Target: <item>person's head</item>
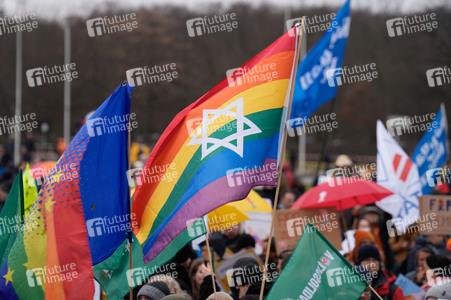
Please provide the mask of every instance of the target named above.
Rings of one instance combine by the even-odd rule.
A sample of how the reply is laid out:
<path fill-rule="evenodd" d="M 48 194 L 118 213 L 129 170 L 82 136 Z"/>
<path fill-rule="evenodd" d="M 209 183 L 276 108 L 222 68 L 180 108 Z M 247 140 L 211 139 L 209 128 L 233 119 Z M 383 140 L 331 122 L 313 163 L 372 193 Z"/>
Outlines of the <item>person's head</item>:
<path fill-rule="evenodd" d="M 363 245 L 358 251 L 358 259 L 357 263 L 362 266 L 366 268 L 370 273 L 377 273 L 380 271 L 381 267 L 380 262 L 381 264 L 381 257 L 378 248 L 373 245 Z"/>
<path fill-rule="evenodd" d="M 221 261 L 224 255 L 226 248 L 225 242 L 221 239 L 217 238 L 212 238 L 210 239 L 209 240 L 210 248 L 213 253 L 213 257 L 215 264 L 215 265 Z M 205 260 L 209 261 L 210 259 L 206 242 L 202 242 L 204 243 L 201 243 L 201 250 L 202 258 Z"/>
<path fill-rule="evenodd" d="M 217 292 L 216 295 L 214 293 L 209 296 L 206 300 L 233 300 L 233 298 L 229 295 L 227 293 L 221 292 Z"/>
<path fill-rule="evenodd" d="M 279 276 L 287 263 L 293 252 L 293 250 L 290 249 L 282 251 L 278 258 L 277 271 Z"/>
<path fill-rule="evenodd" d="M 292 206 L 296 199 L 296 197 L 294 193 L 290 191 L 285 191 L 287 192 L 284 192 L 280 200 L 280 204 L 284 206 L 285 208 L 289 208 Z"/>
<path fill-rule="evenodd" d="M 451 285 L 448 281 L 443 283 L 439 283 L 431 287 L 427 292 L 425 296 L 425 300 L 451 300 Z"/>
<path fill-rule="evenodd" d="M 189 275 L 193 291 L 193 293 L 196 289 L 198 291 L 203 281 L 204 276 L 202 267 L 201 266 L 205 264 L 205 260 L 201 258 L 192 261 L 190 268 Z"/>
<path fill-rule="evenodd" d="M 428 278 L 428 280 L 437 278 L 438 277 L 445 277 L 450 276 L 451 266 L 451 260 L 447 257 L 443 255 L 438 255 L 434 254 L 427 257 L 426 258 L 426 262 L 425 266 L 426 274 Z"/>
<path fill-rule="evenodd" d="M 276 261 L 278 259 L 277 255 L 275 241 L 273 237 L 271 241 L 271 242 L 269 258 L 269 261 L 272 262 Z M 262 254 L 265 258 L 266 256 L 266 252 L 268 247 L 269 241 L 268 237 L 267 239 L 264 240 L 262 246 Z"/>
<path fill-rule="evenodd" d="M 363 247 L 361 246 L 368 245 L 373 245 L 375 241 L 374 235 L 371 232 L 362 230 L 356 230 L 355 234 L 354 232 L 355 244 L 356 248 Z"/>
<path fill-rule="evenodd" d="M 138 300 L 160 300 L 171 293 L 169 288 L 164 282 L 156 281 L 155 282 L 151 282 L 142 286 L 137 295 L 138 296 Z"/>
<path fill-rule="evenodd" d="M 251 235 L 247 234 L 242 234 L 238 239 L 236 243 L 236 250 L 237 252 L 243 249 L 249 248 L 255 248 L 255 240 Z"/>
<path fill-rule="evenodd" d="M 417 267 L 422 268 L 424 268 L 426 264 L 426 258 L 429 256 L 434 254 L 433 250 L 431 248 L 427 247 L 421 247 L 415 252 Z"/>
<path fill-rule="evenodd" d="M 169 288 L 172 294 L 181 294 L 182 292 L 181 286 L 180 285 L 175 279 L 168 275 L 164 274 L 161 274 L 153 276 L 150 278 L 150 282 L 158 281 L 160 282 L 164 282 Z"/>
<path fill-rule="evenodd" d="M 364 218 L 360 218 L 357 224 L 357 230 L 366 231 L 371 231 L 370 222 L 366 219 Z"/>
<path fill-rule="evenodd" d="M 381 212 L 377 207 L 373 206 L 367 206 L 363 208 L 361 212 L 362 217 L 370 222 L 370 224 L 378 224 L 381 219 Z"/>
<path fill-rule="evenodd" d="M 224 236 L 229 240 L 234 240 L 240 233 L 241 227 L 241 223 L 238 223 L 227 230 L 223 232 Z"/>
<path fill-rule="evenodd" d="M 437 246 L 443 243 L 444 241 L 444 236 L 442 235 L 435 234 L 431 235 L 427 235 L 426 238 L 430 243 L 436 246 Z"/>
<path fill-rule="evenodd" d="M 193 250 L 190 242 L 178 251 L 173 260 L 174 260 L 174 262 L 179 264 L 183 266 L 188 269 L 191 262 L 191 256 L 193 252 Z"/>

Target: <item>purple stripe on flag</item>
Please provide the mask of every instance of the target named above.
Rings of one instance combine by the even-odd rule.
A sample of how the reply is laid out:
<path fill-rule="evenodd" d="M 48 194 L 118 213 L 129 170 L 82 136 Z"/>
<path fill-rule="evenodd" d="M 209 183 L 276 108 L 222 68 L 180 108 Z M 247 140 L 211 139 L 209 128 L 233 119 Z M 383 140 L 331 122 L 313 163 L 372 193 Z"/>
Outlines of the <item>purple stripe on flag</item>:
<path fill-rule="evenodd" d="M 197 192 L 174 216 L 163 229 L 150 250 L 144 257 L 144 262 L 147 263 L 153 259 L 178 235 L 187 228 L 187 222 L 191 220 L 200 218 L 219 207 L 227 203 L 240 200 L 246 198 L 253 186 L 269 185 L 273 186 L 277 184 L 277 159 L 266 159 L 264 165 L 260 168 L 249 170 L 238 169 L 230 170 L 227 175 L 216 180 Z M 218 196 L 221 195 L 220 200 Z"/>

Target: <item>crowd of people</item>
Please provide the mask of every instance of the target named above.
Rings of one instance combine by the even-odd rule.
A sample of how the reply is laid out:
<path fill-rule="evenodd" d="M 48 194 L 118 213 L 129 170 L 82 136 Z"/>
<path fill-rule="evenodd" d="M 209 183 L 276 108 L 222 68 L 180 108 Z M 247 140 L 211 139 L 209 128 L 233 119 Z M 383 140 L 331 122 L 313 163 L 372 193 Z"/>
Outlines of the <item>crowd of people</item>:
<path fill-rule="evenodd" d="M 362 274 L 369 272 L 371 276 L 364 276 L 373 289 L 384 299 L 405 299 L 404 293 L 401 287 L 395 284 L 397 277 L 402 275 L 419 287 L 424 293 L 423 299 L 429 300 L 444 299 L 451 299 L 451 262 L 450 258 L 451 244 L 450 236 L 435 234 L 424 235 L 412 230 L 404 234 L 389 235 L 386 223 L 392 216 L 373 205 L 366 205 L 344 211 L 345 222 L 350 229 L 346 233 L 342 229 L 343 246 L 342 255 Z M 231 268 L 253 268 L 262 275 L 264 270 L 263 266 L 267 253 L 269 258 L 266 271 L 277 276 L 267 277 L 263 294 L 266 296 L 292 255 L 294 249 L 286 249 L 280 253 L 276 252 L 275 242 L 273 239 L 269 248 L 269 239 L 256 241 L 255 237 L 246 232 L 240 223 L 224 231 L 210 233 L 209 242 L 212 253 L 210 258 L 206 242 L 200 243 L 199 248 L 194 250 L 190 243 L 180 250 L 170 263 L 176 267 L 170 276 L 162 271 L 157 271 L 142 284 L 133 289 L 134 299 L 144 300 L 175 299 L 191 299 L 195 300 L 216 299 L 259 299 L 261 281 L 242 282 L 226 287 L 215 275 L 214 268 L 241 251 L 252 249 L 258 254 L 256 258 L 244 257 L 235 261 Z M 2 206 L 19 168 L 23 168 L 24 164 L 14 166 L 10 149 L 5 146 L 0 146 L 0 202 Z M 277 209 L 289 209 L 300 195 L 304 192 L 304 186 L 298 184 L 289 164 L 285 163 L 281 191 Z M 256 191 L 271 204 L 274 205 L 275 187 L 262 187 Z M 150 152 L 148 148 L 143 149 L 135 145 L 132 154 L 136 157 L 135 164 L 142 164 L 143 157 L 147 157 Z M 360 299 L 380 299 L 368 288 L 361 294 Z M 352 161 L 348 158 L 338 157 L 334 167 L 345 167 Z M 434 193 L 446 194 L 450 191 L 449 187 L 441 185 L 435 189 Z M 160 270 L 168 269 L 163 266 Z M 129 299 L 128 295 L 123 299 Z"/>

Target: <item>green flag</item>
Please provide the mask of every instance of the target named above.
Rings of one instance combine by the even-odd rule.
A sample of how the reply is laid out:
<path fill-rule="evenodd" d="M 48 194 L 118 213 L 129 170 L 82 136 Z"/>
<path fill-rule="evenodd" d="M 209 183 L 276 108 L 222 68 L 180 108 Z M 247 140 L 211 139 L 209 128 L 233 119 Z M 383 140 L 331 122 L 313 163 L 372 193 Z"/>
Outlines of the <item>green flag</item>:
<path fill-rule="evenodd" d="M 19 231 L 23 229 L 23 181 L 22 170 L 20 170 L 18 175 L 17 175 L 0 214 L 0 248 L 1 265 L 2 267 L 7 257 Z"/>
<path fill-rule="evenodd" d="M 346 300 L 358 299 L 367 286 L 366 281 L 351 265 L 313 225 L 309 223 L 306 227 L 293 253 L 285 267 L 268 294 L 266 299 L 271 300 L 289 299 L 310 300 L 348 299 Z"/>
<path fill-rule="evenodd" d="M 133 234 L 132 260 L 133 268 L 129 269 L 129 244 L 126 240 L 109 258 L 94 266 L 94 274 L 95 278 L 106 292 L 106 296 L 108 300 L 117 300 L 122 299 L 130 291 L 130 287 L 135 287 L 143 283 L 148 277 L 173 258 L 181 248 L 191 241 L 207 232 L 205 224 L 201 217 L 181 233 L 155 258 L 146 265 L 143 261 L 143 251 L 135 236 Z M 172 273 L 176 270 L 168 269 L 159 270 L 174 277 Z"/>
<path fill-rule="evenodd" d="M 36 199 L 38 194 L 38 189 L 37 191 L 36 183 L 31 172 L 29 163 L 27 163 L 25 169 L 23 177 L 24 200 L 24 212 L 25 218 L 26 218 L 31 208 L 31 207 Z"/>

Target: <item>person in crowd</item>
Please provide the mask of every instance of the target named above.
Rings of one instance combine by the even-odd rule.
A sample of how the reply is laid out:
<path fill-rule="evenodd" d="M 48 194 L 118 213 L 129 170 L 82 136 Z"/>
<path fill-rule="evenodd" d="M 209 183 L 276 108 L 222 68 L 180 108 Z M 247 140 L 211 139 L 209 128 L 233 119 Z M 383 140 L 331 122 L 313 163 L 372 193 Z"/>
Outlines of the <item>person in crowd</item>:
<path fill-rule="evenodd" d="M 243 233 L 238 239 L 236 244 L 235 253 L 240 251 L 244 249 L 255 248 L 255 239 L 250 235 L 246 233 Z"/>
<path fill-rule="evenodd" d="M 270 251 L 268 261 L 268 272 L 270 272 L 277 271 L 278 257 L 277 255 L 275 242 L 274 237 L 271 242 Z M 259 256 L 263 264 L 265 263 L 266 257 L 266 251 L 267 253 L 269 239 L 268 238 L 263 241 L 262 248 L 262 252 L 260 256 Z"/>
<path fill-rule="evenodd" d="M 221 290 L 212 273 L 212 269 L 209 263 L 209 262 L 204 260 L 204 263 L 199 265 L 197 273 L 198 273 L 198 278 L 195 280 L 200 280 L 198 279 L 202 278 L 199 290 L 199 296 L 198 300 L 202 300 L 211 299 L 211 295 L 214 294 L 215 289 L 217 293 L 222 291 Z M 213 282 L 214 282 L 215 288 L 213 286 Z"/>
<path fill-rule="evenodd" d="M 238 223 L 227 230 L 221 233 L 219 233 L 212 235 L 212 239 L 214 236 L 214 238 L 218 237 L 222 239 L 227 247 L 231 250 L 235 249 L 237 241 L 242 234 L 241 225 L 241 223 Z"/>
<path fill-rule="evenodd" d="M 200 296 L 201 286 L 204 281 L 204 278 L 212 274 L 211 269 L 208 268 L 208 261 L 201 258 L 197 259 L 195 259 L 191 264 L 189 273 L 190 277 L 193 295 L 193 300 L 198 300 L 202 299 Z M 207 294 L 210 295 L 210 293 Z"/>
<path fill-rule="evenodd" d="M 278 204 L 278 209 L 289 209 L 294 203 L 296 199 L 294 193 L 290 191 L 285 191 L 282 195 Z"/>
<path fill-rule="evenodd" d="M 179 283 L 172 277 L 167 274 L 160 274 L 158 275 L 153 276 L 150 278 L 150 282 L 158 281 L 163 282 L 169 287 L 171 294 L 173 294 L 184 295 L 188 293 L 182 289 Z"/>
<path fill-rule="evenodd" d="M 365 245 L 359 248 L 358 255 L 358 264 L 364 267 L 371 273 L 372 277 L 372 285 L 378 294 L 385 300 L 404 300 L 405 298 L 402 289 L 394 283 L 396 280 L 396 276 L 391 272 L 381 268 L 381 258 L 379 250 L 376 246 L 372 245 Z M 370 299 L 378 299 L 376 295 L 372 295 Z"/>
<path fill-rule="evenodd" d="M 352 257 L 354 264 L 357 264 L 358 256 L 358 252 L 361 247 L 365 245 L 374 245 L 375 243 L 375 238 L 373 234 L 371 232 L 362 230 L 356 230 L 354 234 L 355 246 L 352 252 Z"/>
<path fill-rule="evenodd" d="M 425 296 L 425 300 L 451 300 L 451 284 L 436 284 L 435 286 L 431 287 L 428 291 Z"/>
<path fill-rule="evenodd" d="M 428 247 L 433 250 L 434 254 L 439 254 L 449 256 L 449 252 L 446 247 L 443 235 L 434 234 L 432 235 L 421 235 L 416 238 L 415 242 L 415 246 L 409 253 L 407 257 L 407 267 L 406 271 L 407 273 L 415 270 L 415 254 L 417 250 L 423 247 Z"/>
<path fill-rule="evenodd" d="M 224 292 L 217 292 L 216 294 L 212 294 L 205 300 L 233 300 L 233 298 L 231 296 Z"/>
<path fill-rule="evenodd" d="M 431 255 L 426 258 L 426 262 L 425 266 L 427 282 L 420 287 L 426 292 L 432 287 L 437 284 L 441 283 L 446 284 L 451 284 L 451 261 L 448 257 L 441 255 Z"/>
<path fill-rule="evenodd" d="M 138 293 L 138 300 L 160 300 L 171 293 L 169 288 L 164 282 L 156 281 L 143 285 L 141 288 Z"/>
<path fill-rule="evenodd" d="M 396 234 L 389 238 L 389 244 L 391 248 L 394 255 L 396 264 L 393 270 L 396 274 L 402 273 L 406 273 L 406 269 L 407 265 L 406 263 L 406 259 L 411 249 L 413 249 L 415 245 L 415 240 L 419 235 L 418 230 L 408 229 L 405 233 L 400 235 Z M 414 222 L 409 228 L 417 225 Z M 396 229 L 394 232 L 396 233 Z"/>
<path fill-rule="evenodd" d="M 166 296 L 160 300 L 192 300 L 191 296 L 187 295 L 173 294 Z"/>
<path fill-rule="evenodd" d="M 394 257 L 392 251 L 388 242 L 389 236 L 383 211 L 378 208 L 374 206 L 367 206 L 360 210 L 360 214 L 361 218 L 367 219 L 370 224 L 371 232 L 375 239 L 374 243 L 379 250 L 381 254 L 382 260 L 388 269 L 392 269 L 394 265 Z"/>
<path fill-rule="evenodd" d="M 423 248 L 419 248 L 415 254 L 416 268 L 416 269 L 410 272 L 405 275 L 408 279 L 415 283 L 416 285 L 421 286 L 426 283 L 426 258 L 429 256 L 434 254 L 433 250 L 431 248 L 427 247 L 421 247 Z"/>
<path fill-rule="evenodd" d="M 259 296 L 261 287 L 261 279 L 263 276 L 260 266 L 255 258 L 245 257 L 236 261 L 234 265 L 233 264 L 233 269 L 240 269 L 245 271 L 240 272 L 241 275 L 235 278 L 233 274 L 230 280 L 233 280 L 233 286 L 231 286 L 232 296 L 234 300 L 252 299 L 252 297 Z M 263 294 L 265 297 L 275 282 L 272 280 L 267 280 L 265 283 L 265 288 Z M 250 276 L 242 276 L 243 272 L 245 274 L 253 274 Z"/>
<path fill-rule="evenodd" d="M 190 295 L 192 295 L 192 291 L 191 282 L 189 274 L 189 268 L 192 260 L 191 258 L 195 253 L 192 248 L 191 243 L 189 243 L 179 250 L 171 262 L 167 263 L 168 267 L 165 268 L 163 267 L 159 269 L 166 270 L 170 270 L 170 272 L 176 271 L 177 277 L 173 279 L 175 279 L 180 286 L 182 290 L 186 291 Z"/>
<path fill-rule="evenodd" d="M 222 261 L 223 258 L 225 253 L 226 248 L 225 243 L 222 239 L 215 237 L 211 237 L 209 241 L 210 248 L 213 253 L 214 263 L 215 266 Z M 205 241 L 201 243 L 200 242 L 202 258 L 207 261 L 211 261 L 210 260 L 208 249 Z"/>
<path fill-rule="evenodd" d="M 289 249 L 282 251 L 278 258 L 277 271 L 279 275 L 280 275 L 285 266 L 293 253 L 293 250 Z"/>

